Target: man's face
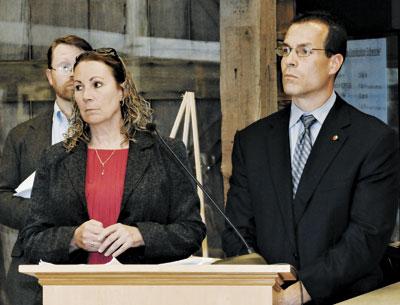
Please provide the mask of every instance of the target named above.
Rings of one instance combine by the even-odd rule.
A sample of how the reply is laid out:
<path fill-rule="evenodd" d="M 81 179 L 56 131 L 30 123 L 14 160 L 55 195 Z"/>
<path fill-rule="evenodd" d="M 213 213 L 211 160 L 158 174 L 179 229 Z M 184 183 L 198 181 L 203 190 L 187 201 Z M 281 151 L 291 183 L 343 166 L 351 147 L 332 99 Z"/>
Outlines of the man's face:
<path fill-rule="evenodd" d="M 311 21 L 292 25 L 289 29 L 283 43 L 293 49 L 289 55 L 282 58 L 281 65 L 282 72 L 283 86 L 285 93 L 294 99 L 299 98 L 307 99 L 308 98 L 315 98 L 320 96 L 324 96 L 326 92 L 332 89 L 331 84 L 334 80 L 334 75 L 336 70 L 332 69 L 331 58 L 328 58 L 323 50 L 313 50 L 309 56 L 305 57 L 299 57 L 296 53 L 295 47 L 304 46 L 319 49 L 324 49 L 324 43 L 328 33 L 328 26 L 318 22 Z"/>
<path fill-rule="evenodd" d="M 65 44 L 60 44 L 55 47 L 53 51 L 52 62 L 52 69 L 47 69 L 46 73 L 49 83 L 55 91 L 57 97 L 61 98 L 65 100 L 72 100 L 73 90 L 72 68 L 75 62 L 77 56 L 84 52 L 84 51 L 74 46 Z"/>

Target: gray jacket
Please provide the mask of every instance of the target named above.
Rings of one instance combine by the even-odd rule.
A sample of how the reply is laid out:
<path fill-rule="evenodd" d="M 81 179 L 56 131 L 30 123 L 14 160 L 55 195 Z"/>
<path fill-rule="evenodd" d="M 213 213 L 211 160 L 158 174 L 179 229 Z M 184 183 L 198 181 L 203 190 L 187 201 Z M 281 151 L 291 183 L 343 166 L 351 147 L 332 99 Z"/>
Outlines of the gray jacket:
<path fill-rule="evenodd" d="M 117 258 L 123 263 L 158 263 L 185 258 L 198 250 L 205 235 L 206 230 L 199 214 L 199 202 L 195 188 L 177 163 L 152 135 L 146 132 L 136 132 L 136 141 L 130 144 L 122 203 L 118 222 L 139 227 L 145 243 L 145 247 L 131 248 Z M 85 185 L 87 145 L 81 142 L 72 152 L 67 153 L 61 142 L 51 147 L 44 156 L 36 175 L 32 196 L 31 212 L 21 235 L 24 242 L 24 255 L 30 263 L 36 263 L 41 259 L 48 262 L 64 264 L 73 263 L 73 264 L 86 263 L 88 253 L 82 249 L 69 254 L 69 245 L 76 228 L 89 219 L 85 194 Z M 174 150 L 186 164 L 188 162 L 183 144 L 175 140 L 167 140 Z"/>
<path fill-rule="evenodd" d="M 0 169 L 0 236 L 5 255 L 1 263 L 4 264 L 4 269 L 8 271 L 6 283 L 7 293 L 11 304 L 25 305 L 27 300 L 32 300 L 36 292 L 32 290 L 37 286 L 35 279 L 18 273 L 18 265 L 22 263 L 22 247 L 21 243 L 17 241 L 14 246 L 14 240 L 17 239 L 18 231 L 22 228 L 28 213 L 30 200 L 13 196 L 15 188 L 31 174 L 36 170 L 41 156 L 44 150 L 51 145 L 51 139 L 52 121 L 53 109 L 32 119 L 18 125 L 9 132 L 3 150 Z M 12 260 L 10 265 L 12 247 Z"/>

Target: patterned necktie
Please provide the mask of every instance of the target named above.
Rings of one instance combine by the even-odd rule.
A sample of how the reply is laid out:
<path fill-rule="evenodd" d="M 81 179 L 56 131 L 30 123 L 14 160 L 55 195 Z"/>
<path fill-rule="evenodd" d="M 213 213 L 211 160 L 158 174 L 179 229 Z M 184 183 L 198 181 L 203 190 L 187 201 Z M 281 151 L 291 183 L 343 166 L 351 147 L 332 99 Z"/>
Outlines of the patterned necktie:
<path fill-rule="evenodd" d="M 295 198 L 296 193 L 304 167 L 306 163 L 312 147 L 312 143 L 310 130 L 311 126 L 317 121 L 313 115 L 302 115 L 300 119 L 304 125 L 304 129 L 302 133 L 298 137 L 293 157 L 292 164 L 292 171 L 293 193 L 293 198 Z"/>

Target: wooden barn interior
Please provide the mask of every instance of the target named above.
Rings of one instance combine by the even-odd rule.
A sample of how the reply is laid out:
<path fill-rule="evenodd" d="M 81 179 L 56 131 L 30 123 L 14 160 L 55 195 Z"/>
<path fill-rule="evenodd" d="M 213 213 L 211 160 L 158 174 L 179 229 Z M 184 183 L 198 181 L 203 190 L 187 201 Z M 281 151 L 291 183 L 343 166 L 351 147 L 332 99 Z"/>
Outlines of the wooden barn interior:
<path fill-rule="evenodd" d="M 253 122 L 274 112 L 290 103 L 280 84 L 280 64 L 275 52 L 276 42 L 283 39 L 291 19 L 298 13 L 313 10 L 326 10 L 341 17 L 345 21 L 350 40 L 385 39 L 387 52 L 387 70 L 391 77 L 387 84 L 387 99 L 384 103 L 387 110 L 387 123 L 395 129 L 399 130 L 399 93 L 400 1 L 389 0 L 185 0 L 0 0 L 0 150 L 11 128 L 53 106 L 54 96 L 45 76 L 47 48 L 55 37 L 70 34 L 76 34 L 88 40 L 94 48 L 114 47 L 126 61 L 140 94 L 151 103 L 154 110 L 154 121 L 163 136 L 169 136 L 185 92 L 194 92 L 196 101 L 200 148 L 201 171 L 204 184 L 222 210 L 229 183 L 232 146 L 235 133 Z M 207 239 L 208 255 L 214 257 L 222 257 L 220 234 L 224 227 L 224 219 L 205 198 L 205 214 L 208 231 Z M 397 246 L 388 247 L 389 265 L 385 265 L 388 283 L 400 281 L 400 228 L 398 215 L 397 224 L 392 240 Z M 9 264 L 12 245 L 16 240 L 1 240 L 2 260 L 0 274 L 5 274 Z M 194 154 L 193 137 L 190 137 L 187 149 L 194 171 Z M 13 229 L 0 225 L 3 237 Z M 183 136 L 180 129 L 178 137 Z"/>

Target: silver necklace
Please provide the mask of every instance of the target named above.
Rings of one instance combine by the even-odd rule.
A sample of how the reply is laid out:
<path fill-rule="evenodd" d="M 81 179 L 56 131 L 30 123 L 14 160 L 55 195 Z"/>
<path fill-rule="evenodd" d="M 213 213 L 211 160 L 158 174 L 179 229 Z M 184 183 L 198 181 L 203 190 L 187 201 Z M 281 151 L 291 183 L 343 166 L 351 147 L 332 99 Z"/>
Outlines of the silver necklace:
<path fill-rule="evenodd" d="M 112 152 L 105 161 L 101 160 L 100 155 L 99 157 L 98 151 L 99 150 L 95 149 L 96 154 L 98 159 L 100 163 L 102 168 L 101 174 L 103 177 L 106 163 L 111 159 L 111 158 L 114 154 L 116 150 L 113 150 Z"/>

